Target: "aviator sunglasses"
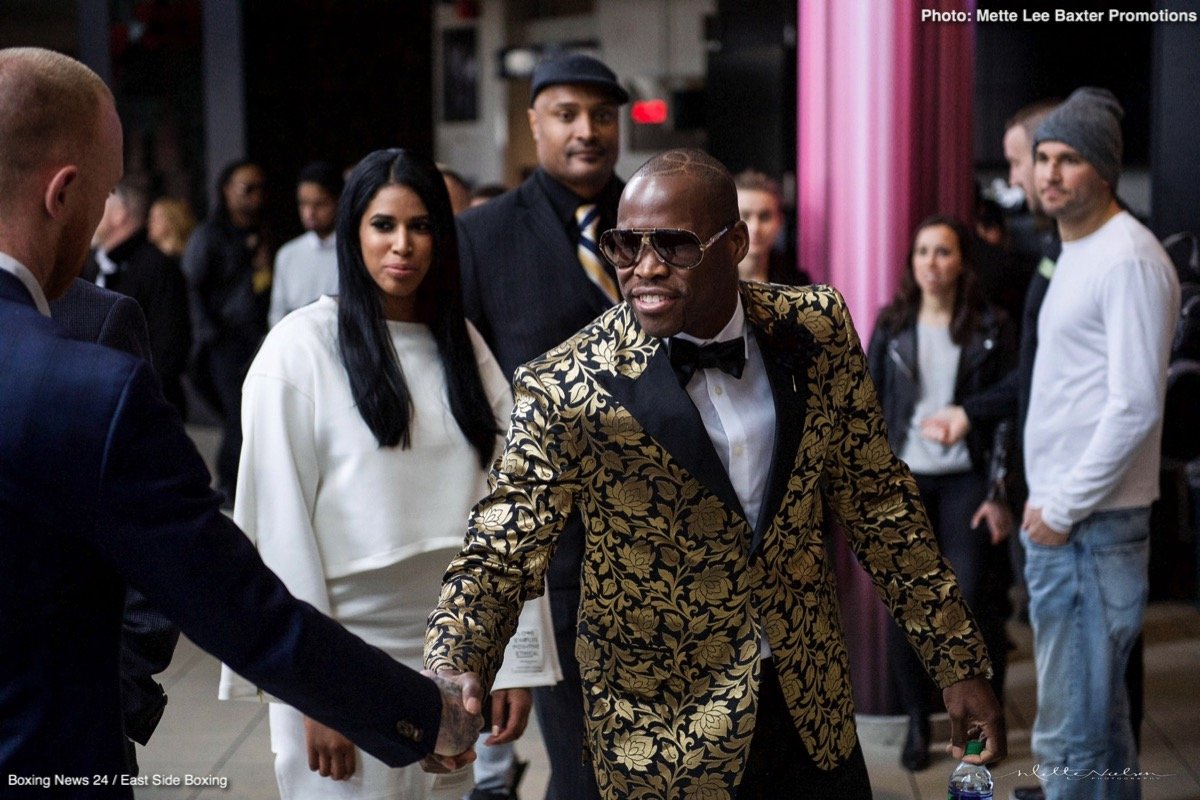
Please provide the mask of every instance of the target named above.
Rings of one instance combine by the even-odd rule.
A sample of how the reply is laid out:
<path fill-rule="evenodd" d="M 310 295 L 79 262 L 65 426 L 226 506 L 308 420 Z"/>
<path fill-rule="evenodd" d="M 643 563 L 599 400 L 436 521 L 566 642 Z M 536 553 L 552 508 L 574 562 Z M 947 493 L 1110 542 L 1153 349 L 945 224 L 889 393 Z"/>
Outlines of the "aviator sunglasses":
<path fill-rule="evenodd" d="M 669 266 L 682 269 L 692 269 L 702 261 L 705 251 L 736 225 L 736 221 L 726 225 L 706 241 L 702 242 L 697 234 L 689 230 L 664 228 L 640 229 L 610 229 L 602 234 L 598 243 L 600 251 L 618 269 L 629 268 L 639 261 L 648 244 L 659 260 Z"/>

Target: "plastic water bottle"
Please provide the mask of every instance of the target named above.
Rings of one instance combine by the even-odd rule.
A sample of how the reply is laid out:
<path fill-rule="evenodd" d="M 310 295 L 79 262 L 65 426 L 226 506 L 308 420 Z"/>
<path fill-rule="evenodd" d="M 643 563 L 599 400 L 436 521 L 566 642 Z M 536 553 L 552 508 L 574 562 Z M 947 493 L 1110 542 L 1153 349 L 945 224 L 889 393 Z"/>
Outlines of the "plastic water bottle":
<path fill-rule="evenodd" d="M 948 785 L 947 800 L 993 800 L 993 780 L 990 772 L 985 765 L 962 761 L 951 774 Z M 983 742 L 979 740 L 969 740 L 966 745 L 966 755 L 979 755 L 983 750 Z"/>

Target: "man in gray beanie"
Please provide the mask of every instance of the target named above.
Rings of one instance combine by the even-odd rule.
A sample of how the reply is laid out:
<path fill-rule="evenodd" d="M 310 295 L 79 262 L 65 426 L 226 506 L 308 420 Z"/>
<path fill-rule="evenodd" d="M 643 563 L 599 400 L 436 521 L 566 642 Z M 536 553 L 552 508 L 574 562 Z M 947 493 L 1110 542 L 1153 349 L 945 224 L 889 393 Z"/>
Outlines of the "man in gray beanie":
<path fill-rule="evenodd" d="M 1038 340 L 1024 438 L 1029 495 L 1021 527 L 1039 691 L 1032 743 L 1047 798 L 1139 798 L 1139 781 L 1096 778 L 1138 769 L 1123 679 L 1130 650 L 1141 628 L 1146 599 L 1150 504 L 1157 497 L 1163 403 L 1172 327 L 1179 310 L 1179 285 L 1170 261 L 1152 233 L 1117 203 L 1115 192 L 1122 162 L 1121 105 L 1108 90 L 1083 87 L 1047 116 L 1034 134 L 1034 185 L 1042 211 L 1056 220 L 1063 248 L 1038 318 Z"/>
<path fill-rule="evenodd" d="M 1083 87 L 1073 93 L 1043 120 L 1035 132 L 1034 147 L 1044 141 L 1057 141 L 1069 144 L 1090 164 L 1115 193 L 1121 167 L 1123 140 L 1120 122 L 1125 114 L 1117 98 L 1106 88 Z"/>

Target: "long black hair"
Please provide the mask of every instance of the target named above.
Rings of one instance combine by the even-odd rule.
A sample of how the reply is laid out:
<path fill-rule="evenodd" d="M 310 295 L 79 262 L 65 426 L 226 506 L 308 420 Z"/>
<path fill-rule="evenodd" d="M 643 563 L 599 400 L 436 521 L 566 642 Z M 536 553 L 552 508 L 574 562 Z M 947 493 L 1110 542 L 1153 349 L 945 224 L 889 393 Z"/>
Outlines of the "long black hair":
<path fill-rule="evenodd" d="M 389 149 L 372 152 L 355 167 L 339 200 L 336 230 L 339 284 L 338 325 L 339 350 L 359 413 L 382 447 L 410 447 L 410 430 L 413 410 L 411 396 L 387 328 L 380 290 L 363 261 L 359 227 L 366 210 L 383 186 L 400 185 L 416 193 L 426 207 L 433 231 L 433 247 L 431 267 L 416 291 L 417 320 L 429 326 L 435 340 L 445 376 L 450 409 L 463 434 L 477 452 L 481 467 L 488 466 L 495 448 L 498 429 L 480 377 L 475 353 L 469 337 L 461 300 L 460 268 L 454 220 L 445 184 L 433 161 L 407 149 Z"/>
<path fill-rule="evenodd" d="M 915 229 L 908 252 L 905 270 L 894 298 L 880 313 L 880 323 L 893 335 L 916 323 L 921 302 L 921 290 L 914 277 L 913 260 L 917 236 L 925 229 L 936 226 L 945 226 L 952 230 L 957 240 L 961 257 L 962 268 L 956 284 L 953 309 L 949 330 L 952 341 L 959 346 L 966 344 L 979 324 L 986 305 L 976 273 L 971 232 L 962 222 L 950 216 L 935 214 L 921 221 Z"/>

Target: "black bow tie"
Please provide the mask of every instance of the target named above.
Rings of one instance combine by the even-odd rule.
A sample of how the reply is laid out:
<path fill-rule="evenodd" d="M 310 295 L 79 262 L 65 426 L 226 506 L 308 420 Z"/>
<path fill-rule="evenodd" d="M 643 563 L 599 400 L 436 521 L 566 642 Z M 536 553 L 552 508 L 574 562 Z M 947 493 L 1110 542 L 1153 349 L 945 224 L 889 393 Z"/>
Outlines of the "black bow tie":
<path fill-rule="evenodd" d="M 670 361 L 681 386 L 686 386 L 697 369 L 717 368 L 737 379 L 741 377 L 745 362 L 745 343 L 743 338 L 701 345 L 685 339 L 673 338 L 669 340 Z"/>

